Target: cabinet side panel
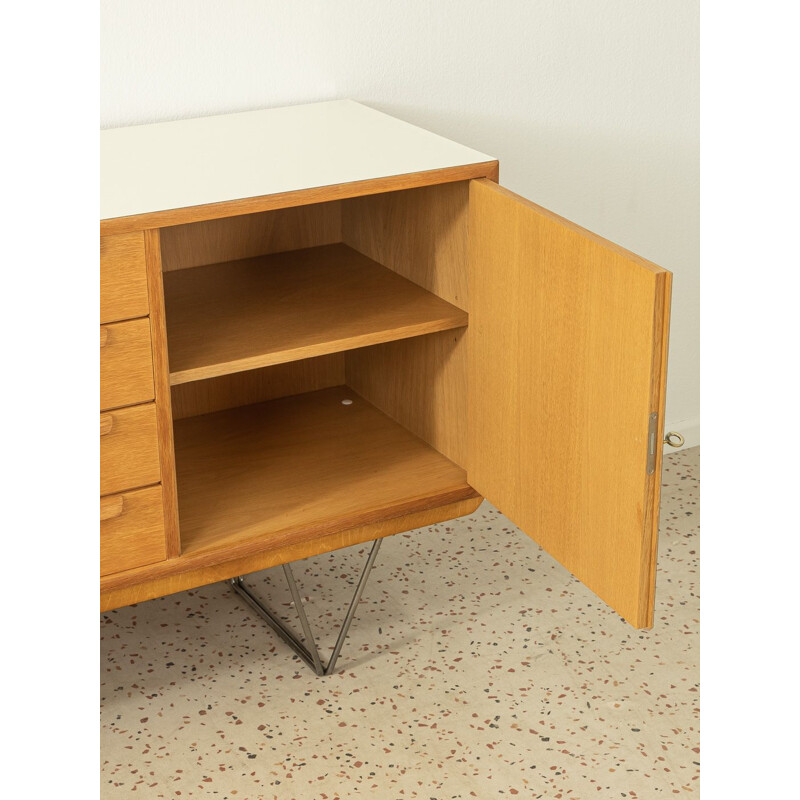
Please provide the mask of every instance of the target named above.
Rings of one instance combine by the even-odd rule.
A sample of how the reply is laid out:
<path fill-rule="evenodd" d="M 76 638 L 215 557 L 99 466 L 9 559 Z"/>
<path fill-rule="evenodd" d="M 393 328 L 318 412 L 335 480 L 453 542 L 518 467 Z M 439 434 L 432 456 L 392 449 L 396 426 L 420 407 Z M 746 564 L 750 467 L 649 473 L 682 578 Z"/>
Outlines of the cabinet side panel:
<path fill-rule="evenodd" d="M 352 351 L 346 353 L 346 381 L 352 388 L 406 428 L 418 436 L 455 463 L 465 468 L 467 456 L 467 329 L 437 333 Z"/>
<path fill-rule="evenodd" d="M 341 241 L 341 202 L 330 202 L 211 220 L 165 228 L 161 231 L 163 269 L 169 271 L 334 243 Z"/>
<path fill-rule="evenodd" d="M 348 245 L 465 311 L 469 301 L 468 270 L 468 218 L 469 182 L 458 182 L 346 200 L 342 207 L 342 240 Z M 445 332 L 350 352 L 346 356 L 347 383 L 372 403 L 459 465 L 466 465 L 467 330 Z"/>
<path fill-rule="evenodd" d="M 251 404 L 340 385 L 345 382 L 345 362 L 343 352 L 267 367 L 178 385 L 172 387 L 173 419 L 180 419 Z"/>
<path fill-rule="evenodd" d="M 180 541 L 171 402 L 169 382 L 169 370 L 160 240 L 160 230 L 145 230 L 145 253 L 150 311 L 150 317 L 158 442 L 163 493 L 164 525 L 167 559 L 180 554 Z"/>
<path fill-rule="evenodd" d="M 342 207 L 342 241 L 346 244 L 463 310 L 468 310 L 468 215 L 469 181 L 458 182 L 346 200 Z"/>

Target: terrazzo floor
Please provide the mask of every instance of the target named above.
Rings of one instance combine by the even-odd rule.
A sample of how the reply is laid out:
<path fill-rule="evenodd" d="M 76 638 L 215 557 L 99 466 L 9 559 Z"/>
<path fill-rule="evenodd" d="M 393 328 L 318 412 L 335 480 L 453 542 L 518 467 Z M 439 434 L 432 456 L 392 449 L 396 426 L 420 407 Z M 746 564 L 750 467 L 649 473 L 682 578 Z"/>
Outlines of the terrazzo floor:
<path fill-rule="evenodd" d="M 102 615 L 102 708 L 101 797 L 117 797 L 318 800 L 430 798 L 646 798 L 698 793 L 699 447 L 665 456 L 655 621 L 651 632 L 633 629 L 486 502 L 473 516 L 385 540 L 333 677 L 316 678 L 225 584 L 217 584 Z M 295 571 L 314 631 L 327 659 L 367 551 L 364 545 L 298 562 Z M 296 625 L 281 568 L 250 577 L 255 591 Z"/>

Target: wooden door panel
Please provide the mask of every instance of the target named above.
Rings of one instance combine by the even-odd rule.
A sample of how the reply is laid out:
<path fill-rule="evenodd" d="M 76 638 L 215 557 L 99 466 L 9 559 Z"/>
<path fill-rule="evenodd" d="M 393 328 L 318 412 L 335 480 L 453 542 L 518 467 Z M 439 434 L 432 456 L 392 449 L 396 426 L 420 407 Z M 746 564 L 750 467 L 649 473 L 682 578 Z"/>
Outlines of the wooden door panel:
<path fill-rule="evenodd" d="M 637 628 L 652 625 L 667 335 L 671 273 L 483 179 L 470 182 L 469 445 L 468 476 L 470 483 L 576 576 Z M 650 415 L 659 413 L 655 429 L 655 453 L 648 458 Z"/>

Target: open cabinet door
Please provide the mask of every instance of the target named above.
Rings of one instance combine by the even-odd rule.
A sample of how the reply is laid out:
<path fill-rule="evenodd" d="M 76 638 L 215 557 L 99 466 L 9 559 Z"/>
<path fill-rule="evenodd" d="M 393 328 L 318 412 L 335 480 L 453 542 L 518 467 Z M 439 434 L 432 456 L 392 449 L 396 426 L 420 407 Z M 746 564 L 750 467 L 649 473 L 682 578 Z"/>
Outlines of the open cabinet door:
<path fill-rule="evenodd" d="M 475 488 L 636 628 L 652 626 L 671 273 L 486 180 L 471 180 L 469 203 L 469 434 L 468 481 Z"/>

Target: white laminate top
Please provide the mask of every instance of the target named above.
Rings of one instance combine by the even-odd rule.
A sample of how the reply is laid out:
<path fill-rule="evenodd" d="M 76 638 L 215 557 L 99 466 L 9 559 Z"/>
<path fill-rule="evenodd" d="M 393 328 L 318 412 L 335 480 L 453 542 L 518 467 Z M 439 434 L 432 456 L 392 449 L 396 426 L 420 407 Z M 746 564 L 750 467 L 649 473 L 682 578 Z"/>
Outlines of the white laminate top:
<path fill-rule="evenodd" d="M 141 214 L 470 164 L 495 160 L 484 154 L 350 100 L 327 102 L 105 130 L 101 132 L 101 220 Z"/>

